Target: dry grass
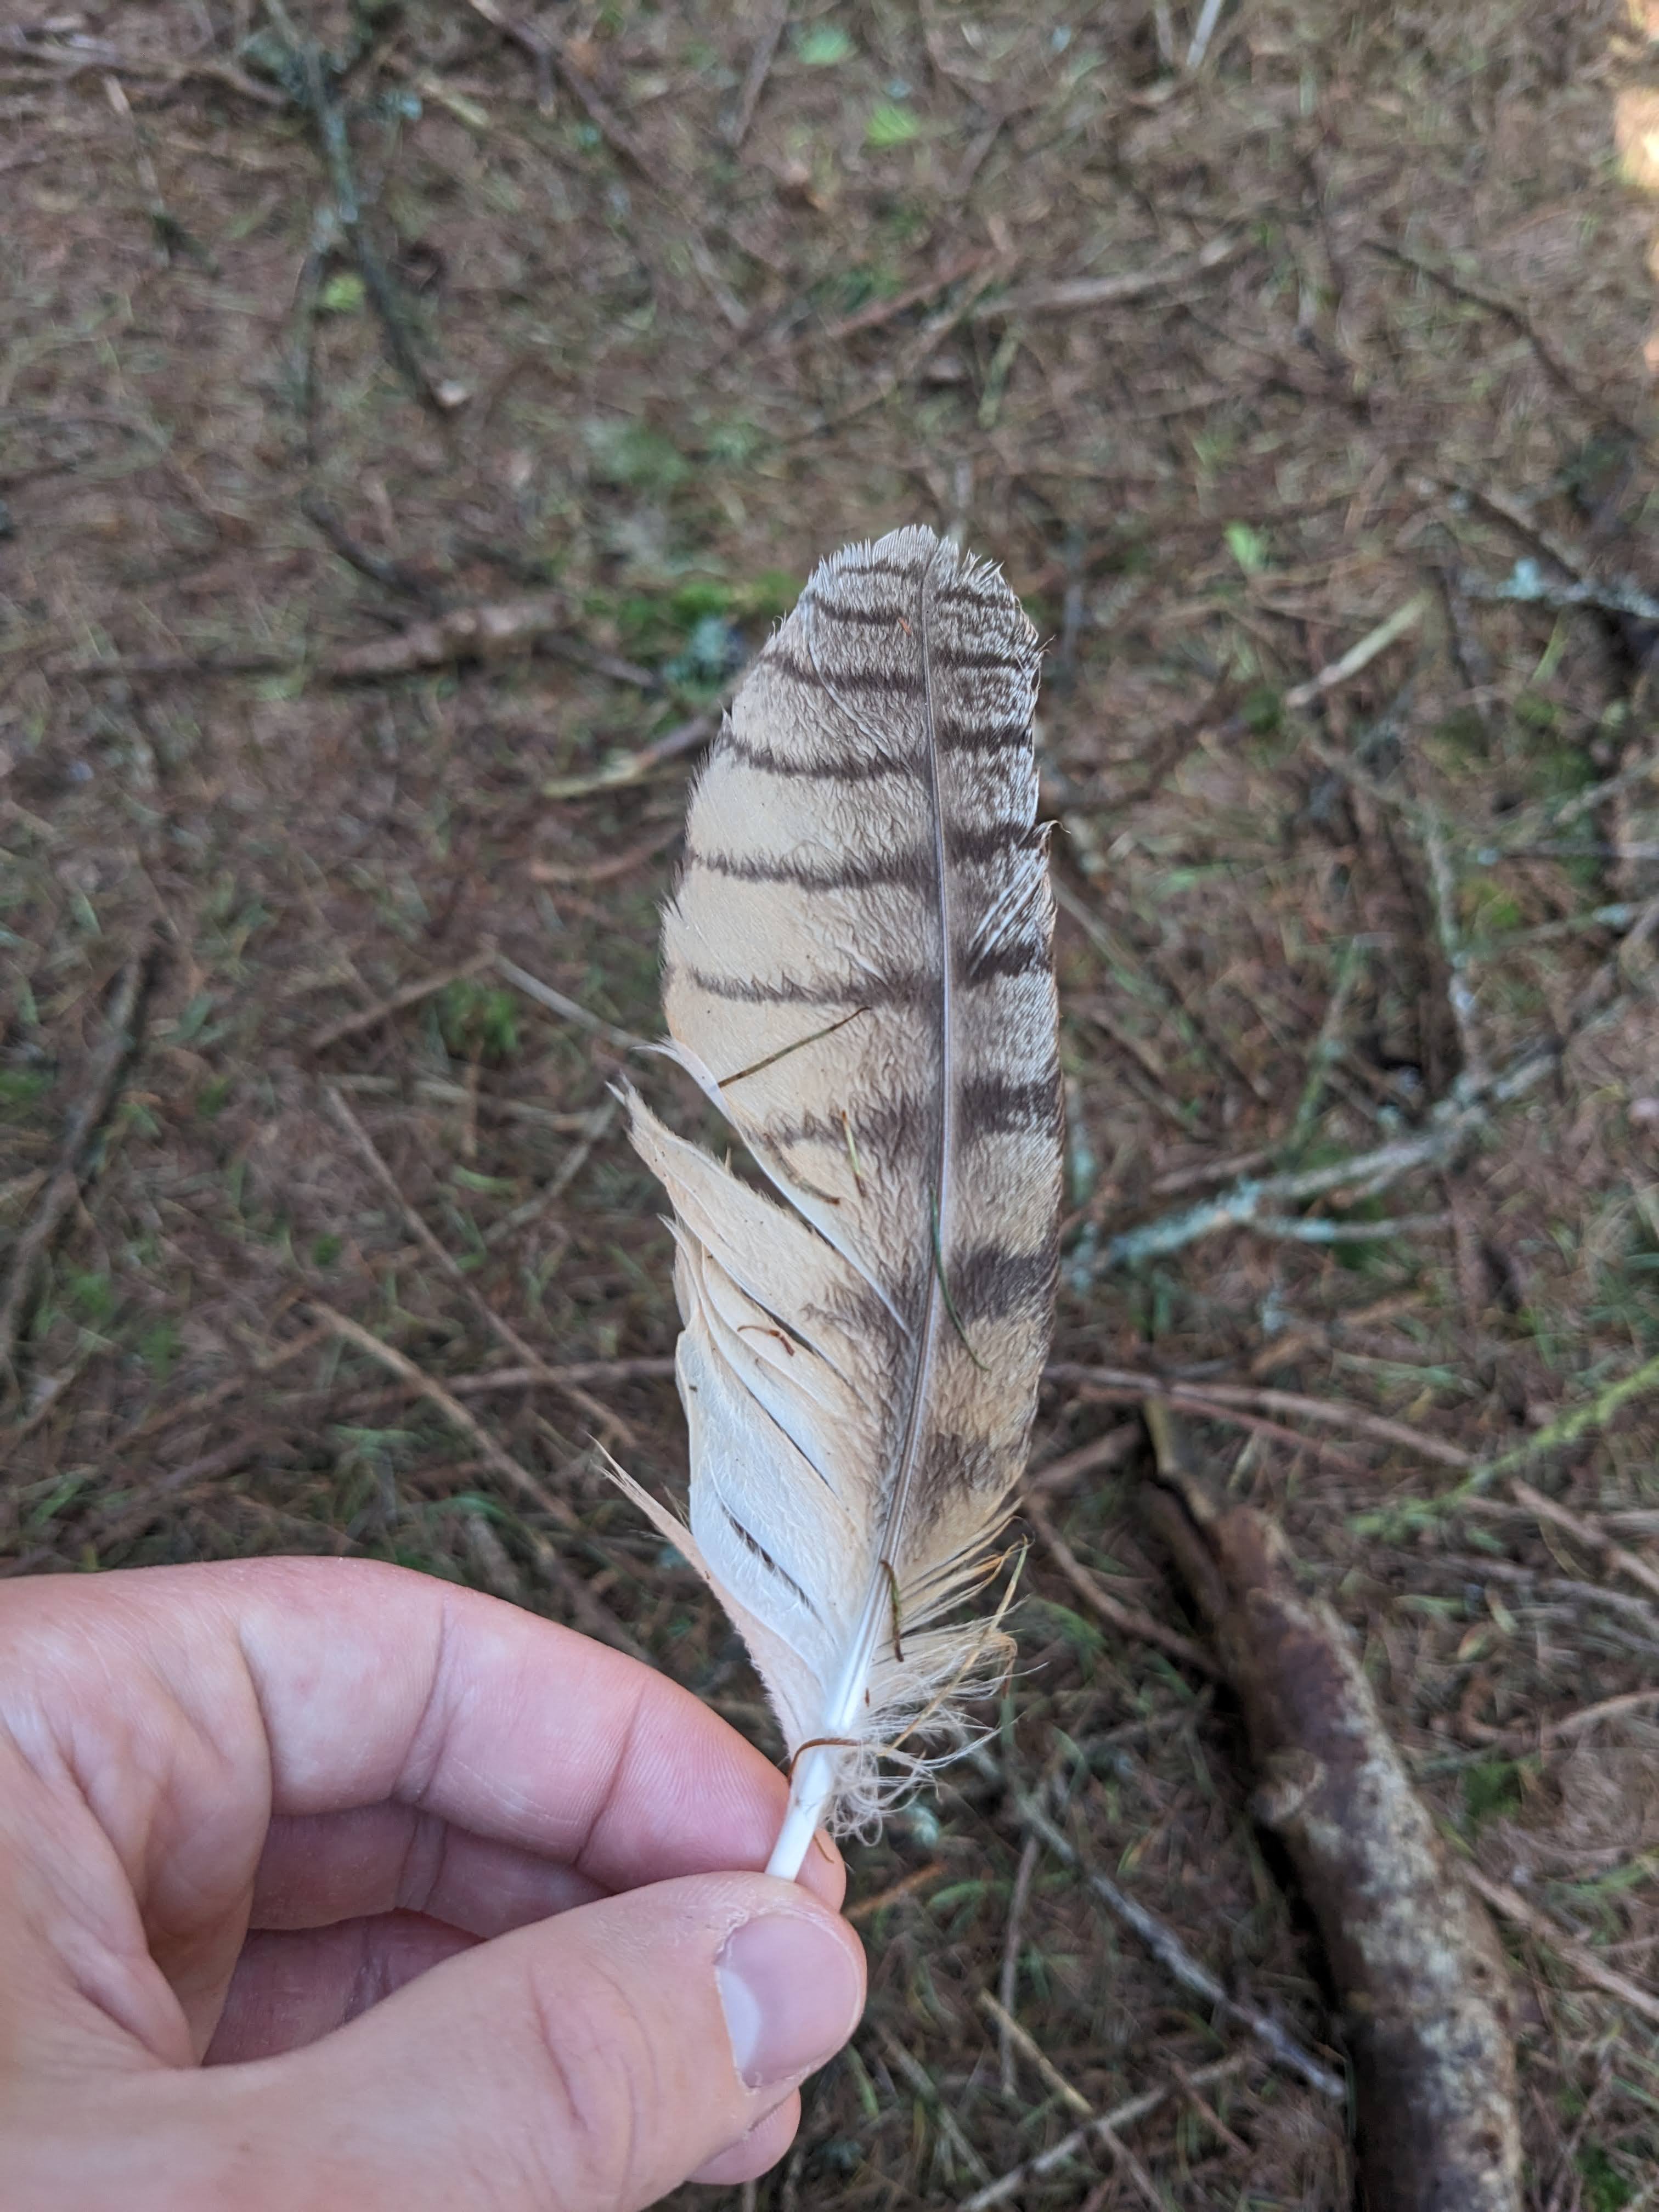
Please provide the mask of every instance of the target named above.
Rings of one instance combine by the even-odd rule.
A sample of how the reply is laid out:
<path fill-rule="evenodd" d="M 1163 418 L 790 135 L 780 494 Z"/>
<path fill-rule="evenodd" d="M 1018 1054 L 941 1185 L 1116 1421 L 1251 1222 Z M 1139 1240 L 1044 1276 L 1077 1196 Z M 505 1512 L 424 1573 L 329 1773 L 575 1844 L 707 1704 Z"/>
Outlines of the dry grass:
<path fill-rule="evenodd" d="M 1653 65 L 1594 8 L 1362 8 L 1243 0 L 1188 76 L 1184 10 L 811 5 L 787 23 L 731 145 L 771 7 L 556 10 L 517 43 L 459 0 L 346 12 L 177 0 L 0 44 L 5 308 L 0 344 L 1 1229 L 36 1220 L 105 1037 L 112 978 L 149 958 L 122 1081 L 22 1304 L 0 1534 L 15 1571 L 318 1549 L 388 1556 L 568 1615 L 572 1591 L 744 1726 L 766 1727 L 733 1638 L 593 1471 L 587 1440 L 605 1433 L 646 1480 L 680 1474 L 666 1235 L 605 1093 L 624 1033 L 656 1027 L 654 906 L 672 872 L 685 759 L 607 784 L 607 765 L 701 714 L 824 550 L 914 516 L 994 553 L 1052 638 L 1042 740 L 1058 841 L 1072 1184 L 1057 1357 L 1328 1401 L 1339 1424 L 1237 1398 L 1212 1437 L 1237 1489 L 1277 1510 L 1360 1637 L 1389 1718 L 1449 1832 L 1578 1948 L 1513 1927 L 1534 2201 L 1554 2212 L 1649 2204 L 1659 2130 L 1654 2028 L 1571 1961 L 1655 1983 L 1659 1711 L 1634 1704 L 1579 1729 L 1575 1712 L 1652 1685 L 1659 1603 L 1599 1547 L 1659 1557 L 1656 1401 L 1641 1392 L 1520 1470 L 1595 1540 L 1522 1506 L 1502 1477 L 1455 1512 L 1422 1504 L 1498 1456 L 1659 1354 L 1659 1037 L 1650 986 L 1659 812 L 1650 757 L 1651 628 L 1626 616 L 1480 599 L 1522 559 L 1656 587 L 1644 210 L 1612 174 L 1612 92 Z M 1340 2112 L 1172 1984 L 1063 1863 L 1024 1847 L 1006 1785 L 1057 1782 L 1088 1860 L 1167 1920 L 1221 1981 L 1321 2048 L 1330 2021 L 1313 1960 L 1252 1829 L 1235 1727 L 1197 1671 L 1121 1630 L 1136 1613 L 1188 1629 L 1137 1515 L 1135 1456 L 1110 1451 L 1045 1497 L 1065 1543 L 1120 1606 L 1109 1627 L 1039 1546 L 997 1756 L 854 1856 L 874 1976 L 867 2027 L 811 2091 L 798 2151 L 757 2196 L 777 2211 L 961 2200 L 1074 2124 L 1060 2086 L 980 2002 L 999 1993 L 1069 2090 L 1097 2108 L 1173 2088 L 1122 2140 L 1033 2181 L 1028 2206 L 1338 2207 L 1348 2185 Z M 1302 1171 L 1419 1133 L 1459 1098 L 1474 1106 L 1455 1146 L 1374 1194 L 1340 1190 L 1129 1267 L 1111 1242 L 1250 1171 Z M 322 664 L 454 604 L 559 592 L 568 626 L 514 659 L 343 685 Z M 363 216 L 341 222 L 285 20 L 356 61 L 323 103 L 344 120 Z M 1045 1402 L 1039 1464 L 1121 1424 L 1122 1390 L 1071 1379 Z M 472 1426 L 313 1316 L 319 1300 L 423 1371 Z M 1421 592 L 1422 610 L 1358 673 L 1286 702 Z M 495 945 L 592 1019 L 552 1013 L 476 957 Z M 394 1200 L 327 1103 L 337 1085 L 391 1170 Z M 1505 1103 L 1482 1084 L 1544 1044 L 1540 1078 Z M 1180 2077 L 1235 2056 L 1238 2069 L 1188 2096 Z"/>

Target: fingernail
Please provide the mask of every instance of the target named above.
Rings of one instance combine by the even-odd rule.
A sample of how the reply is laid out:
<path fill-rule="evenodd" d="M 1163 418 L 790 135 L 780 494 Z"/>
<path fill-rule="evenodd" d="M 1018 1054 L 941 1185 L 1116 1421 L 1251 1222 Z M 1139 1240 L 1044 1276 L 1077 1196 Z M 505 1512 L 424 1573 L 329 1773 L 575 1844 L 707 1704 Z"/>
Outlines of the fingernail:
<path fill-rule="evenodd" d="M 826 1925 L 796 1914 L 769 1914 L 747 1922 L 733 1931 L 716 1960 L 716 1977 L 738 2072 L 748 2087 L 756 2088 L 794 2079 L 824 2062 L 847 2040 L 857 2022 L 862 1998 L 859 1978 L 845 1947 Z"/>

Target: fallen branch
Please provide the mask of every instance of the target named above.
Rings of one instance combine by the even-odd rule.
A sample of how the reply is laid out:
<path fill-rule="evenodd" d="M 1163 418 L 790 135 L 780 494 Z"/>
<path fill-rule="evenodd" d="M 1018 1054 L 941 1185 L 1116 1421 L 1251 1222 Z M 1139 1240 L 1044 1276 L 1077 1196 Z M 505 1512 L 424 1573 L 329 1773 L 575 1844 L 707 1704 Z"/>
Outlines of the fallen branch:
<path fill-rule="evenodd" d="M 1563 582 L 1547 580 L 1535 560 L 1517 560 L 1509 578 L 1496 582 L 1473 572 L 1461 572 L 1456 578 L 1457 588 L 1468 599 L 1493 603 L 1536 604 L 1555 611 L 1580 607 L 1625 616 L 1645 623 L 1659 623 L 1659 600 L 1628 579 L 1604 581 L 1584 578 Z"/>
<path fill-rule="evenodd" d="M 1301 1595 L 1292 1559 L 1277 1528 L 1251 1507 L 1222 1505 L 1185 1462 L 1180 1432 L 1160 1407 L 1148 1407 L 1159 1471 L 1148 1505 L 1210 1627 L 1243 1709 L 1260 1785 L 1254 1810 L 1283 1842 L 1318 1926 L 1333 1975 L 1353 2071 L 1362 2192 L 1370 2212 L 1521 2212 L 1521 2150 L 1507 1972 L 1494 1932 L 1462 1882 L 1387 1731 L 1345 1628 L 1328 1606 Z"/>
<path fill-rule="evenodd" d="M 1516 1480 L 1510 1486 L 1517 1503 L 1534 1513 L 1540 1520 L 1555 1526 L 1595 1553 L 1605 1565 L 1659 1597 L 1659 1568 L 1620 1545 L 1595 1522 L 1567 1510 L 1522 1481 Z M 1659 1383 L 1659 1360 L 1654 1361 L 1646 1371 L 1649 1380 Z M 1627 1381 L 1633 1385 L 1643 1381 L 1640 1372 Z M 1632 1388 L 1626 1395 L 1637 1395 Z"/>
<path fill-rule="evenodd" d="M 569 776 L 549 779 L 541 787 L 544 797 L 564 799 L 587 796 L 644 781 L 659 769 L 699 749 L 716 734 L 725 702 L 681 722 L 657 739 L 630 754 L 615 755 L 599 769 Z"/>
<path fill-rule="evenodd" d="M 549 1012 L 570 1023 L 599 1036 L 621 1051 L 652 1050 L 651 1041 L 635 1036 L 603 1019 L 523 969 L 503 954 L 493 955 L 494 965 L 504 979 Z"/>
<path fill-rule="evenodd" d="M 434 374 L 422 359 L 401 290 L 372 240 L 364 219 L 365 197 L 358 183 L 353 162 L 346 111 L 340 94 L 341 64 L 298 28 L 283 0 L 263 0 L 283 52 L 275 70 L 284 90 L 308 120 L 332 195 L 326 216 L 329 231 L 349 243 L 368 297 L 380 324 L 389 355 L 418 402 L 440 420 L 449 417 L 471 396 L 465 386 Z"/>
<path fill-rule="evenodd" d="M 788 21 L 789 0 L 777 0 L 752 51 L 735 109 L 725 125 L 723 133 L 726 144 L 734 153 L 741 148 L 754 118 Z"/>
<path fill-rule="evenodd" d="M 302 650 L 121 656 L 81 659 L 64 664 L 62 673 L 84 678 L 157 679 L 181 676 L 223 677 L 290 673 L 332 683 L 368 682 L 465 662 L 494 663 L 536 652 L 558 635 L 569 619 L 569 604 L 557 594 L 544 593 L 515 599 L 459 606 L 392 633 L 312 659 Z M 713 721 L 681 744 L 684 750 L 713 732 Z M 598 779 L 593 787 L 635 780 L 631 775 Z"/>
<path fill-rule="evenodd" d="M 1419 592 L 1334 662 L 1322 668 L 1310 679 L 1285 694 L 1285 706 L 1297 709 L 1308 707 L 1323 694 L 1348 681 L 1419 623 L 1429 605 L 1429 594 Z"/>
<path fill-rule="evenodd" d="M 1519 304 L 1380 235 L 1372 234 L 1361 241 L 1370 250 L 1429 279 L 1454 297 L 1480 307 L 1505 320 L 1530 346 L 1547 374 L 1583 408 L 1590 418 L 1619 430 L 1639 448 L 1646 443 L 1644 431 L 1608 404 L 1601 394 L 1586 385 L 1550 339 L 1542 333 Z"/>

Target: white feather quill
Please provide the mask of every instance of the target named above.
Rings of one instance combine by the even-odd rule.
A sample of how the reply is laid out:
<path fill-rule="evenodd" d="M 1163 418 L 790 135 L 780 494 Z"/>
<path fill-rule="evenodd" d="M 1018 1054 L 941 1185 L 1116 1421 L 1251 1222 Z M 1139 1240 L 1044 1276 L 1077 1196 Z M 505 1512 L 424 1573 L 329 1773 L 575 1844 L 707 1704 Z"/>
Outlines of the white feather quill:
<path fill-rule="evenodd" d="M 631 1093 L 634 1142 L 672 1196 L 681 1316 L 677 1374 L 690 1428 L 691 1479 L 684 1522 L 623 1476 L 627 1490 L 709 1583 L 745 1638 L 792 1753 L 791 1808 L 769 1870 L 793 1878 L 821 1819 L 857 1828 L 883 1804 L 882 1755 L 911 1774 L 962 1741 L 961 1702 L 1001 1673 L 1008 1647 L 994 1620 L 950 1618 L 986 1577 L 1024 1459 L 1053 1304 L 1060 1168 L 1060 1103 L 1050 896 L 1031 739 L 1038 658 L 1035 632 L 1001 576 L 921 529 L 908 529 L 823 562 L 746 679 L 690 803 L 684 872 L 664 919 L 665 1004 L 673 1054 L 693 1076 L 771 1186 L 765 1191 L 670 1131 Z"/>

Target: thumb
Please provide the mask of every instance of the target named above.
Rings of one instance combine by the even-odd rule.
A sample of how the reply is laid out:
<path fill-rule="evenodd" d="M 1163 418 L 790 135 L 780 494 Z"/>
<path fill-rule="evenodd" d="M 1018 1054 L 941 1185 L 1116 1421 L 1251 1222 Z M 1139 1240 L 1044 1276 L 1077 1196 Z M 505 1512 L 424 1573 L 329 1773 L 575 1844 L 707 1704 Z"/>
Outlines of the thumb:
<path fill-rule="evenodd" d="M 703 2167 L 721 2180 L 738 2179 L 772 2163 L 793 2133 L 794 2087 L 848 2039 L 863 2005 L 864 1957 L 852 1930 L 802 1888 L 761 1875 L 733 1873 L 680 1879 L 604 1899 L 502 1936 L 435 1967 L 360 2018 L 301 2052 L 221 2073 L 240 2173 L 257 2176 L 247 2212 L 343 2207 L 362 2212 L 637 2212 Z"/>

